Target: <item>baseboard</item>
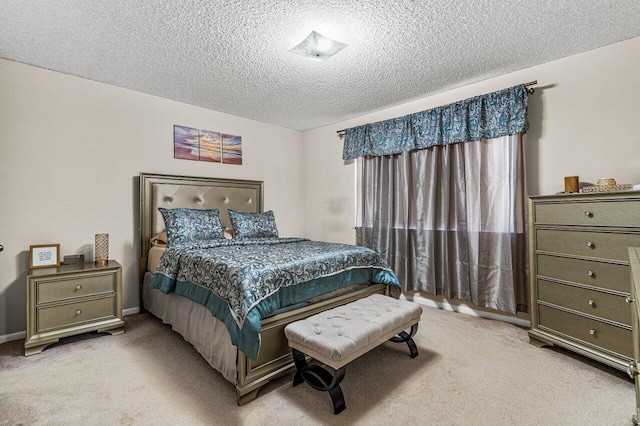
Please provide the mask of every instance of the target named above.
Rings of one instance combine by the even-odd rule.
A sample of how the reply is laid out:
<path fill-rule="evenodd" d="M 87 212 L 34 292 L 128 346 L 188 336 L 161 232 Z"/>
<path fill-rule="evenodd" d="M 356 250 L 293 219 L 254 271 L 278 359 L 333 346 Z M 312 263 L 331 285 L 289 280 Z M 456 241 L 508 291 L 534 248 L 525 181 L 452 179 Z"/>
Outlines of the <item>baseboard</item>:
<path fill-rule="evenodd" d="M 530 321 L 521 318 L 489 312 L 476 310 L 467 306 L 461 305 L 453 305 L 447 302 L 439 302 L 419 296 L 406 295 L 402 294 L 401 299 L 409 300 L 425 306 L 434 307 L 444 310 L 462 313 L 467 315 L 506 322 L 519 326 L 530 328 Z"/>
<path fill-rule="evenodd" d="M 401 299 L 410 300 L 425 306 L 434 307 L 445 310 L 457 312 L 472 316 L 501 321 L 514 324 L 520 326 L 530 328 L 530 322 L 520 318 L 483 311 L 478 311 L 466 306 L 454 305 L 444 302 L 439 302 L 418 296 L 412 296 L 402 295 Z M 15 340 L 24 339 L 26 336 L 26 331 L 22 331 L 14 333 L 0 336 L 0 344 Z M 139 307 L 128 308 L 123 310 L 123 316 L 133 315 L 141 312 Z"/>
<path fill-rule="evenodd" d="M 18 332 L 4 335 L 0 335 L 0 344 L 16 340 L 23 339 L 26 337 L 26 331 L 22 331 Z M 136 314 L 140 312 L 139 307 L 132 307 L 134 308 L 123 309 L 123 316 L 126 316 Z"/>
<path fill-rule="evenodd" d="M 131 308 L 123 309 L 123 316 L 134 315 L 132 314 L 137 314 L 140 312 L 140 308 L 138 307 L 135 307 Z"/>
<path fill-rule="evenodd" d="M 21 331 L 19 332 L 13 333 L 5 335 L 0 335 L 0 344 L 16 340 L 23 339 L 26 337 L 26 331 Z"/>

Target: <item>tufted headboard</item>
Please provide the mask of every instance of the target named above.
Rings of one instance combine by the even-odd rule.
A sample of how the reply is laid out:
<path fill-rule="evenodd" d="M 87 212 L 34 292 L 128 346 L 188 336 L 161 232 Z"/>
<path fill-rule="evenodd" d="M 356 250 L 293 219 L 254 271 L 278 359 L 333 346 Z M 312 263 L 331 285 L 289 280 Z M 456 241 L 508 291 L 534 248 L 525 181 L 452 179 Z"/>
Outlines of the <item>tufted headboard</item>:
<path fill-rule="evenodd" d="M 263 212 L 263 181 L 258 181 L 179 176 L 145 173 L 140 173 L 140 271 L 142 277 L 146 268 L 148 252 L 151 246 L 150 238 L 164 230 L 164 222 L 157 208 L 161 207 L 170 208 L 193 208 L 202 209 L 219 208 L 223 227 L 230 230 L 231 226 L 227 210 L 229 208 L 237 211 L 252 212 Z"/>

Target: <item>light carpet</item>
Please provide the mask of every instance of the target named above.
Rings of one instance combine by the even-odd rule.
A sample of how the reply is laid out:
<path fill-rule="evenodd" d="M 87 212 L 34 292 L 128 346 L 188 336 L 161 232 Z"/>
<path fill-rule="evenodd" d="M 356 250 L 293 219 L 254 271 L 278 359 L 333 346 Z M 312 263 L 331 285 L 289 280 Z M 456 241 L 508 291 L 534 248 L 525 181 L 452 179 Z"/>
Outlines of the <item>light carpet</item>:
<path fill-rule="evenodd" d="M 535 347 L 529 344 L 526 330 L 509 324 L 426 307 L 415 340 L 420 352 L 418 358 L 410 359 L 406 345 L 386 343 L 349 364 L 342 384 L 347 408 L 340 415 L 334 415 L 328 393 L 314 390 L 305 384 L 292 388 L 292 374 L 272 382 L 261 390 L 256 400 L 242 407 L 236 405 L 235 388 L 207 364 L 192 346 L 151 314 L 140 314 L 126 317 L 126 333 L 116 336 L 92 334 L 68 338 L 36 355 L 24 358 L 21 340 L 0 345 L 0 425 L 76 424 L 81 425 L 269 425 L 339 424 L 372 425 L 404 424 L 419 425 L 630 425 L 635 403 L 633 384 L 623 373 L 563 350 Z"/>

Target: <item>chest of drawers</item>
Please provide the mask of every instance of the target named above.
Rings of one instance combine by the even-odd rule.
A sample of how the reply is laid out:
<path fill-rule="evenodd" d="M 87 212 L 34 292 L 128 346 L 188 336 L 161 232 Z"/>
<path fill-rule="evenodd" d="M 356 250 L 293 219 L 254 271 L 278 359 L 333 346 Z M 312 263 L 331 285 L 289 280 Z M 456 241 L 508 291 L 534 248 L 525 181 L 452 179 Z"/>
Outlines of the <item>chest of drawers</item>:
<path fill-rule="evenodd" d="M 531 319 L 530 342 L 538 346 L 558 345 L 622 370 L 626 369 L 633 356 L 629 283 L 629 262 L 628 247 L 640 245 L 640 191 L 576 194 L 530 197 L 529 203 L 530 284 L 531 288 Z"/>
<path fill-rule="evenodd" d="M 116 261 L 109 261 L 105 266 L 89 263 L 31 270 L 27 279 L 27 335 L 25 341 L 25 356 L 32 355 L 41 352 L 46 346 L 58 342 L 60 338 L 91 331 L 106 332 L 117 334 L 124 332 L 123 326 L 121 302 L 121 267 Z"/>
<path fill-rule="evenodd" d="M 632 317 L 633 349 L 633 361 L 629 363 L 629 366 L 627 371 L 630 376 L 634 378 L 635 382 L 636 405 L 635 413 L 632 418 L 632 423 L 637 426 L 640 418 L 640 378 L 639 374 L 640 362 L 640 274 L 640 247 L 629 247 L 629 255 L 631 271 L 631 283 L 630 288 L 632 301 L 631 305 Z"/>

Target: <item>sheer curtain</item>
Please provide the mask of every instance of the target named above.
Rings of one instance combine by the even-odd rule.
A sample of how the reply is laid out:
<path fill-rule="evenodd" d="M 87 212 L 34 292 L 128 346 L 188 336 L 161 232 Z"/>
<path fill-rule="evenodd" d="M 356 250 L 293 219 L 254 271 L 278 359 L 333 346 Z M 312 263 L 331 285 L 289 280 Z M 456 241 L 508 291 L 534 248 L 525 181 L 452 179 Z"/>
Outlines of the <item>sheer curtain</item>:
<path fill-rule="evenodd" d="M 523 155 L 523 133 L 516 133 L 508 136 L 437 146 L 389 155 L 358 157 L 358 192 L 357 243 L 380 252 L 397 274 L 405 290 L 418 290 L 431 294 L 470 301 L 475 305 L 512 313 L 528 310 L 525 177 Z"/>

